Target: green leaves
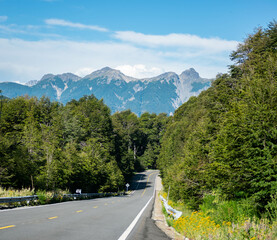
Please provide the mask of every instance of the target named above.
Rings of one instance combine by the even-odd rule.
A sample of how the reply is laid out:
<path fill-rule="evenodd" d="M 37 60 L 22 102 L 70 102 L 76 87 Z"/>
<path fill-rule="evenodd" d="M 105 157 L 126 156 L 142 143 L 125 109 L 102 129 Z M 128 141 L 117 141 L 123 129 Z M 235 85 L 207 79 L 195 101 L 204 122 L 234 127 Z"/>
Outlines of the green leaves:
<path fill-rule="evenodd" d="M 92 96 L 82 98 L 78 101 L 72 101 L 65 107 L 46 98 L 42 98 L 39 100 L 35 98 L 22 97 L 5 101 L 3 107 L 0 141 L 1 154 L 0 165 L 0 185 L 11 186 L 18 188 L 27 187 L 51 190 L 59 188 L 64 189 L 71 189 L 74 193 L 76 188 L 81 188 L 85 191 L 116 191 L 123 188 L 124 184 L 121 171 L 118 167 L 114 156 L 115 150 L 113 128 L 111 123 L 110 110 L 104 105 L 103 101 L 99 101 Z"/>
<path fill-rule="evenodd" d="M 180 199 L 189 202 L 191 206 L 197 207 L 204 194 L 218 191 L 225 197 L 231 199 L 241 199 L 245 197 L 250 197 L 256 206 L 263 211 L 270 200 L 270 196 L 276 190 L 277 170 L 276 166 L 277 146 L 276 128 L 277 124 L 277 51 L 276 47 L 277 37 L 277 22 L 272 22 L 267 29 L 259 29 L 245 40 L 232 55 L 231 58 L 236 64 L 230 67 L 230 74 L 224 74 L 218 75 L 211 88 L 202 93 L 197 97 L 192 97 L 175 112 L 173 119 L 162 139 L 161 153 L 158 160 L 158 165 L 161 171 L 166 187 L 171 187 L 171 194 L 176 200 Z"/>

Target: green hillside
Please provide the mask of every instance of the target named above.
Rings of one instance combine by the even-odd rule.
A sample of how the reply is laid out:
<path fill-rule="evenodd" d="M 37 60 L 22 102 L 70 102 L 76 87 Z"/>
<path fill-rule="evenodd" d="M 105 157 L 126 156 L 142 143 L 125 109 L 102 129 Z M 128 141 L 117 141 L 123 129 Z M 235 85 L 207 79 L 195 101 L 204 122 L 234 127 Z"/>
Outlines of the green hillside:
<path fill-rule="evenodd" d="M 272 21 L 266 29 L 258 29 L 251 35 L 232 53 L 231 58 L 234 62 L 228 74 L 221 74 L 213 81 L 212 86 L 197 97 L 192 97 L 185 103 L 177 109 L 171 122 L 162 140 L 161 152 L 158 162 L 166 189 L 170 188 L 170 195 L 173 199 L 185 202 L 193 209 L 198 209 L 208 195 L 219 199 L 241 201 L 247 198 L 253 215 L 261 215 L 269 209 L 276 196 L 277 188 L 277 83 L 277 23 Z"/>

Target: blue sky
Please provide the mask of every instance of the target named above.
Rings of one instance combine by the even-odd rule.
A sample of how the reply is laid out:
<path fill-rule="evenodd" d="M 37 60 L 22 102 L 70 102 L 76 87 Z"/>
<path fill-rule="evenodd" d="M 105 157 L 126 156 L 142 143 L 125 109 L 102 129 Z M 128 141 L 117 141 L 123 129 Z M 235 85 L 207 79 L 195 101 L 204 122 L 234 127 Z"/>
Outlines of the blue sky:
<path fill-rule="evenodd" d="M 235 50 L 238 43 L 243 41 L 258 26 L 264 27 L 277 16 L 277 0 L 242 0 L 218 1 L 196 0 L 192 1 L 180 0 L 116 0 L 97 0 L 0 0 L 0 81 L 15 81 L 23 83 L 33 79 L 40 79 L 45 73 L 55 73 L 72 72 L 81 76 L 106 66 L 118 69 L 127 75 L 140 78 L 149 77 L 168 71 L 173 71 L 179 74 L 186 69 L 193 67 L 204 77 L 210 78 L 215 77 L 217 73 L 229 71 L 227 67 L 231 63 L 229 59 L 230 53 Z"/>

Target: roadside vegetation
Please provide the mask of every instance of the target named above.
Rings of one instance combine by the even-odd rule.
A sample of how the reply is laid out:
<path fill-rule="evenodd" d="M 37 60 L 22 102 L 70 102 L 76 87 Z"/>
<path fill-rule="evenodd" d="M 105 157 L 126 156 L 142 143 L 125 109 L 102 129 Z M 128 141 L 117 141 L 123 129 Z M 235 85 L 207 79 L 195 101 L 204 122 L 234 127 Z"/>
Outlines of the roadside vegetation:
<path fill-rule="evenodd" d="M 63 201 L 70 200 L 72 200 L 63 196 L 65 194 L 69 194 L 69 191 L 55 190 L 57 191 L 48 191 L 42 190 L 36 191 L 29 188 L 25 189 L 21 189 L 5 188 L 0 187 L 0 198 L 9 197 L 19 197 L 37 195 L 38 199 L 34 201 L 24 201 L 20 202 L 4 203 L 0 204 L 3 206 L 11 206 L 16 207 L 14 206 L 34 205 L 41 205 L 49 203 L 61 202 Z"/>
<path fill-rule="evenodd" d="M 34 195 L 34 191 L 29 188 L 27 189 L 20 189 L 20 190 L 9 188 L 5 189 L 1 187 L 0 188 L 0 198 L 3 197 L 14 197 L 25 196 L 29 196 Z"/>
<path fill-rule="evenodd" d="M 78 100 L 73 100 L 64 106 L 45 97 L 39 98 L 25 96 L 12 99 L 1 99 L 0 128 L 0 183 L 2 196 L 12 196 L 20 193 L 27 195 L 34 192 L 56 193 L 63 191 L 74 193 L 76 189 L 82 189 L 82 193 L 107 192 L 117 192 L 125 189 L 125 183 L 129 181 L 134 172 L 147 168 L 155 168 L 160 148 L 160 139 L 164 132 L 168 119 L 166 114 L 153 114 L 145 113 L 138 117 L 129 110 L 111 115 L 110 110 L 104 103 L 93 96 L 85 96 Z"/>
<path fill-rule="evenodd" d="M 277 145 L 277 23 L 273 20 L 266 29 L 259 28 L 251 35 L 230 55 L 234 63 L 230 68 L 229 73 L 218 75 L 209 89 L 201 93 L 198 97 L 194 97 L 177 109 L 162 139 L 161 151 L 158 161 L 166 193 L 170 189 L 170 199 L 175 202 L 186 207 L 183 217 L 171 223 L 175 228 L 190 239 L 277 239 Z"/>
<path fill-rule="evenodd" d="M 275 210 L 277 205 L 277 199 L 274 199 L 275 207 L 263 216 L 264 217 L 259 218 L 248 213 L 254 208 L 242 201 L 243 202 L 225 201 L 216 199 L 216 196 L 204 196 L 203 203 L 199 207 L 199 211 L 194 211 L 186 206 L 188 205 L 181 202 L 175 202 L 169 199 L 169 205 L 178 210 L 183 212 L 182 216 L 178 219 L 175 220 L 172 216 L 166 213 L 165 208 L 163 211 L 168 225 L 173 227 L 177 232 L 189 239 L 198 240 L 209 240 L 213 239 L 228 240 L 245 240 L 245 239 L 273 240 L 277 238 L 277 218 Z M 163 197 L 166 198 L 167 194 L 163 192 Z"/>

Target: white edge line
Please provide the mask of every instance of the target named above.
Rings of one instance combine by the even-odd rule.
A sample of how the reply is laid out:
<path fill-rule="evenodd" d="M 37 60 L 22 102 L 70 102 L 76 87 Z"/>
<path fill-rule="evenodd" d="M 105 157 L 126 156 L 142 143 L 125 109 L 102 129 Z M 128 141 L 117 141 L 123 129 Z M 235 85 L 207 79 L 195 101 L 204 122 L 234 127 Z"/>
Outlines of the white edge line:
<path fill-rule="evenodd" d="M 131 232 L 135 226 L 142 214 L 149 204 L 151 200 L 152 200 L 155 193 L 155 189 L 156 177 L 155 179 L 153 195 L 152 196 L 146 204 L 141 210 L 132 222 L 124 232 L 119 238 L 118 240 L 125 240 Z"/>
<path fill-rule="evenodd" d="M 52 207 L 64 204 L 68 204 L 79 201 L 96 201 L 99 199 L 97 198 L 93 199 L 89 199 L 73 201 L 60 202 L 51 204 L 47 204 L 34 206 L 25 206 L 16 208 L 6 209 L 0 210 L 0 215 L 1 213 L 1 212 L 14 211 L 23 210 L 27 210 L 37 208 L 51 207 L 52 205 Z"/>

